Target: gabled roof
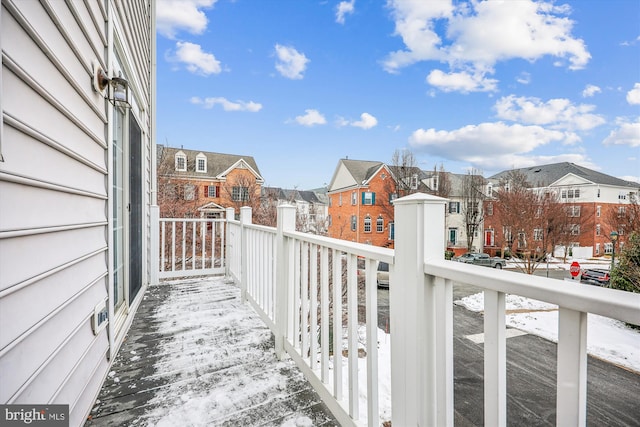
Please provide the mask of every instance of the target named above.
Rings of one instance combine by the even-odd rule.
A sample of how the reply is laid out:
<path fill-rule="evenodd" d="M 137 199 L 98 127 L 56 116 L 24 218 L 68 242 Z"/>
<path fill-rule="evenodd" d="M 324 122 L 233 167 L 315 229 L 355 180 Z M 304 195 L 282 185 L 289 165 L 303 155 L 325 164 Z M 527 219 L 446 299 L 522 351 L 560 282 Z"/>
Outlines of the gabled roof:
<path fill-rule="evenodd" d="M 331 181 L 329 188 L 332 191 L 345 188 L 362 185 L 371 178 L 383 167 L 385 167 L 384 163 L 376 161 L 371 161 L 344 159 L 340 159 L 337 166 Z"/>
<path fill-rule="evenodd" d="M 361 184 L 368 180 L 384 165 L 382 162 L 372 161 L 353 160 L 347 159 L 341 159 L 341 161 L 356 181 L 357 183 Z"/>
<path fill-rule="evenodd" d="M 322 200 L 314 191 L 308 191 L 293 189 L 283 189 L 279 187 L 262 187 L 262 196 L 278 200 L 290 202 L 293 201 L 303 201 L 312 204 L 326 204 L 326 201 Z"/>
<path fill-rule="evenodd" d="M 213 178 L 220 178 L 231 169 L 238 165 L 241 165 L 243 161 L 249 169 L 253 172 L 259 180 L 263 180 L 254 158 L 250 156 L 210 152 L 180 148 L 169 147 L 158 145 L 157 154 L 158 152 L 158 161 L 165 157 L 173 166 L 173 159 L 176 153 L 180 151 L 186 155 L 187 159 L 187 170 L 183 172 L 172 169 L 172 174 L 178 175 L 199 176 L 205 176 Z M 206 173 L 195 172 L 195 161 L 196 157 L 199 153 L 203 153 L 207 159 L 207 168 Z"/>
<path fill-rule="evenodd" d="M 636 188 L 640 187 L 640 184 L 624 180 L 571 163 L 566 162 L 515 169 L 513 170 L 523 174 L 531 185 L 535 187 L 546 187 L 551 185 L 567 175 L 570 174 L 580 177 L 595 184 L 625 187 Z M 494 175 L 489 178 L 498 180 L 507 177 L 511 170 L 507 170 Z"/>

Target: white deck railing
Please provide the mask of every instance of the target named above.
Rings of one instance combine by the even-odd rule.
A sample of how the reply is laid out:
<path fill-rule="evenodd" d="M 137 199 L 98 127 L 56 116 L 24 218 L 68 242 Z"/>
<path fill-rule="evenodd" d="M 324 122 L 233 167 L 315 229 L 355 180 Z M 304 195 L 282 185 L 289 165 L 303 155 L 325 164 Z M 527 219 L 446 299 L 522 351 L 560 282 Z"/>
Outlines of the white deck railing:
<path fill-rule="evenodd" d="M 158 258 L 159 266 L 158 278 L 184 277 L 189 276 L 221 274 L 225 273 L 224 258 L 225 226 L 225 219 L 192 219 L 158 218 L 156 226 L 159 234 L 157 242 L 159 246 Z"/>
<path fill-rule="evenodd" d="M 286 205 L 278 207 L 278 228 L 251 225 L 251 208 L 241 208 L 240 221 L 227 220 L 226 274 L 240 284 L 242 294 L 274 332 L 278 357 L 291 356 L 342 425 L 379 425 L 379 378 L 376 264 L 381 260 L 390 264 L 391 368 L 392 425 L 453 425 L 453 315 L 452 286 L 454 282 L 472 284 L 485 290 L 484 323 L 484 403 L 485 425 L 506 426 L 506 359 L 505 294 L 514 294 L 559 305 L 556 425 L 586 425 L 586 345 L 587 313 L 592 313 L 640 325 L 640 295 L 620 291 L 565 282 L 560 287 L 556 280 L 444 261 L 444 199 L 418 194 L 395 200 L 395 251 L 295 231 L 295 207 Z M 367 368 L 359 367 L 359 350 L 364 350 Z M 357 332 L 361 323 L 366 327 L 365 339 Z M 358 259 L 364 259 L 364 276 L 358 268 Z M 358 305 L 366 307 L 364 319 L 358 312 Z M 227 211 L 227 218 L 234 218 L 232 209 Z"/>

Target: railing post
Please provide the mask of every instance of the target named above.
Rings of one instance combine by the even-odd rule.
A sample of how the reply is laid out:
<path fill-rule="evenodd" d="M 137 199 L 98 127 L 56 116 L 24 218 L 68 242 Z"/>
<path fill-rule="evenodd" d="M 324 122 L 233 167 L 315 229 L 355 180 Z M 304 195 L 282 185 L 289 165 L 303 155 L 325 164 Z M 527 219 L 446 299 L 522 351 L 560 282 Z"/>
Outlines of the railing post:
<path fill-rule="evenodd" d="M 557 357 L 557 402 L 556 425 L 586 426 L 587 366 L 587 313 L 559 307 L 559 315 Z"/>
<path fill-rule="evenodd" d="M 275 318 L 275 349 L 277 357 L 281 360 L 285 357 L 285 351 L 284 346 L 288 320 L 288 301 L 289 283 L 293 275 L 292 266 L 288 257 L 289 252 L 288 244 L 284 236 L 284 231 L 294 231 L 296 210 L 295 206 L 288 204 L 284 204 L 277 207 L 276 261 L 276 295 Z"/>
<path fill-rule="evenodd" d="M 241 296 L 241 301 L 246 303 L 247 297 L 248 275 L 249 251 L 248 231 L 244 228 L 248 224 L 252 224 L 252 209 L 248 206 L 244 206 L 240 208 L 241 237 L 240 242 L 241 240 L 241 278 L 240 282 Z"/>
<path fill-rule="evenodd" d="M 151 230 L 151 242 L 150 271 L 150 280 L 151 284 L 158 284 L 158 275 L 160 267 L 159 258 L 160 253 L 159 238 L 160 229 L 159 222 L 159 206 L 153 204 L 150 208 Z"/>
<path fill-rule="evenodd" d="M 401 426 L 436 425 L 437 415 L 437 400 L 445 397 L 438 397 L 436 391 L 436 361 L 436 332 L 435 287 L 434 283 L 427 284 L 425 279 L 424 264 L 425 260 L 443 259 L 445 246 L 444 231 L 445 199 L 420 193 L 394 200 L 395 212 L 395 254 L 390 285 L 391 351 L 391 364 L 392 424 Z"/>
<path fill-rule="evenodd" d="M 226 231 L 225 256 L 224 254 L 225 268 L 225 275 L 228 279 L 232 279 L 231 268 L 231 262 L 233 262 L 233 248 L 231 236 L 231 233 L 229 233 L 229 228 L 228 224 L 230 220 L 235 220 L 235 212 L 234 208 L 230 207 L 225 209 L 225 222 L 227 230 Z"/>

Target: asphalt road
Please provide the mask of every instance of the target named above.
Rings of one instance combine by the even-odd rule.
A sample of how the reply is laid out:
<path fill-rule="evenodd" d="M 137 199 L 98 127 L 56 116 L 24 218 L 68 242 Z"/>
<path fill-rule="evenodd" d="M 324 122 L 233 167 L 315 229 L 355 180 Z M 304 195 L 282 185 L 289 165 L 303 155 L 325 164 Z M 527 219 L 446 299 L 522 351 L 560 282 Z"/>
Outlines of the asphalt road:
<path fill-rule="evenodd" d="M 556 344 L 534 335 L 528 334 L 507 339 L 507 420 L 509 426 L 555 426 L 556 387 Z M 483 345 L 472 341 L 466 336 L 483 332 L 483 314 L 469 311 L 454 304 L 454 401 L 456 426 L 483 426 Z M 595 426 L 640 426 L 640 375 L 609 363 L 589 356 L 588 361 L 587 403 L 587 424 Z M 389 329 L 389 290 L 378 288 L 379 327 L 385 330 Z M 454 285 L 454 301 L 481 291 L 470 285 Z M 570 276 L 568 272 L 560 270 L 549 270 L 551 277 L 562 280 Z M 536 273 L 546 277 L 546 268 Z"/>

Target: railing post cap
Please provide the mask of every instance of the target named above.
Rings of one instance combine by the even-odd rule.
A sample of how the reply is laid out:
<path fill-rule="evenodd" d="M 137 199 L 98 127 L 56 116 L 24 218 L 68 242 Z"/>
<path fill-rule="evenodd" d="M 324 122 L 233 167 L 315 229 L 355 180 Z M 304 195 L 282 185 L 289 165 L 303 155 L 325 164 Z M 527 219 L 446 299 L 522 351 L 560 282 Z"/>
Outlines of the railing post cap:
<path fill-rule="evenodd" d="M 424 193 L 415 193 L 410 195 L 399 198 L 392 201 L 394 205 L 420 204 L 422 203 L 429 204 L 446 204 L 449 199 L 445 198 Z"/>
<path fill-rule="evenodd" d="M 277 206 L 277 208 L 289 209 L 291 208 L 295 209 L 296 207 L 293 205 L 287 202 L 285 203 L 283 203 Z"/>

